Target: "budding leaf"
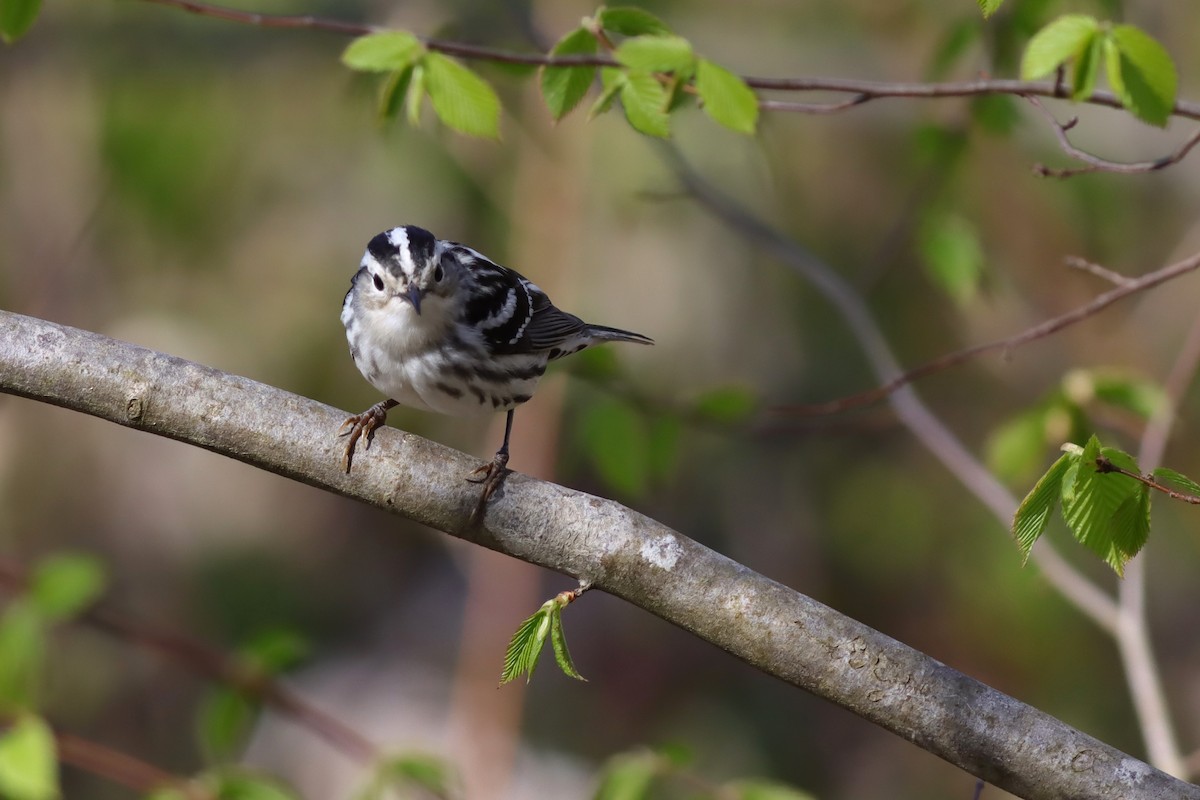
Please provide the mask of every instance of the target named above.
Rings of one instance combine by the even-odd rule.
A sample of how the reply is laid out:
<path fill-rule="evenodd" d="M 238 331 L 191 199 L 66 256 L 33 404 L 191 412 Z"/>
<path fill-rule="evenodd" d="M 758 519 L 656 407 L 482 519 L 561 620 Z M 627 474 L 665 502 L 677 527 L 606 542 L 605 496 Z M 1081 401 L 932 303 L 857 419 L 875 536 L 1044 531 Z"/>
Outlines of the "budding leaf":
<path fill-rule="evenodd" d="M 0 795 L 9 800 L 53 800 L 59 797 L 56 744 L 53 733 L 50 728 L 41 718 L 31 714 L 22 714 L 0 737 Z"/>
<path fill-rule="evenodd" d="M 611 7 L 602 9 L 597 18 L 597 22 L 602 29 L 625 36 L 658 35 L 665 35 L 670 34 L 669 28 L 658 18 L 652 14 L 636 7 Z"/>
<path fill-rule="evenodd" d="M 594 79 L 596 67 L 546 67 L 542 68 L 540 81 L 542 94 L 554 120 L 558 121 L 575 108 L 587 93 Z M 569 33 L 559 40 L 551 51 L 551 56 L 582 55 L 594 55 L 597 49 L 597 38 L 587 29 L 580 27 Z"/>
<path fill-rule="evenodd" d="M 1152 471 L 1152 476 L 1160 482 L 1168 481 L 1177 485 L 1184 489 L 1186 492 L 1195 496 L 1200 496 L 1200 484 L 1184 475 L 1174 470 L 1164 467 L 1159 467 Z"/>
<path fill-rule="evenodd" d="M 741 77 L 706 59 L 700 59 L 697 64 L 696 77 L 696 89 L 704 103 L 704 110 L 714 121 L 740 133 L 751 134 L 755 132 L 759 114 L 758 98 Z"/>
<path fill-rule="evenodd" d="M 377 111 L 380 121 L 387 121 L 398 114 L 409 90 L 414 70 L 412 66 L 391 73 L 381 87 L 377 104 Z"/>
<path fill-rule="evenodd" d="M 996 12 L 1002 4 L 1003 0 L 978 0 L 978 4 L 980 8 L 982 15 L 986 19 Z"/>
<path fill-rule="evenodd" d="M 1060 499 L 1065 475 L 1073 463 L 1077 463 L 1078 456 L 1068 453 L 1060 457 L 1037 483 L 1020 505 L 1014 517 L 1012 531 L 1023 557 L 1023 563 L 1027 561 L 1032 547 L 1044 531 L 1050 516 Z"/>
<path fill-rule="evenodd" d="M 490 84 L 466 67 L 440 53 L 430 52 L 421 59 L 425 69 L 425 85 L 435 112 L 445 125 L 461 133 L 488 138 L 499 138 L 500 101 Z"/>
<path fill-rule="evenodd" d="M 343 52 L 342 61 L 347 66 L 358 71 L 390 72 L 404 69 L 412 65 L 424 52 L 424 47 L 414 34 L 402 31 L 390 31 L 364 35 L 352 41 Z"/>
<path fill-rule="evenodd" d="M 552 648 L 558 665 L 563 672 L 570 677 L 583 681 L 587 681 L 577 670 L 569 653 L 565 639 L 562 621 L 562 610 L 566 603 L 556 600 L 551 613 L 551 624 L 550 628 Z"/>
<path fill-rule="evenodd" d="M 618 46 L 614 54 L 618 62 L 637 72 L 674 72 L 684 74 L 691 74 L 695 59 L 690 42 L 681 37 L 664 35 L 645 35 L 627 39 Z"/>
<path fill-rule="evenodd" d="M 1092 37 L 1099 31 L 1099 23 L 1094 17 L 1080 14 L 1069 14 L 1057 18 L 1036 33 L 1029 42 L 1023 55 L 1021 65 L 1021 77 L 1025 80 L 1034 80 L 1048 75 L 1069 59 L 1080 56 Z"/>
<path fill-rule="evenodd" d="M 38 17 L 42 4 L 41 0 L 0 0 L 0 38 L 7 44 L 11 44 L 23 36 L 31 27 Z"/>
<path fill-rule="evenodd" d="M 501 686 L 510 682 L 522 674 L 526 675 L 527 683 L 531 679 L 551 624 L 550 615 L 555 602 L 551 600 L 546 603 L 533 615 L 522 622 L 510 641 L 506 654 L 500 682 Z"/>
<path fill-rule="evenodd" d="M 1178 79 L 1175 67 L 1167 51 L 1154 39 L 1136 27 L 1129 25 L 1117 25 L 1111 29 L 1105 43 L 1106 66 L 1109 83 L 1126 108 L 1143 121 L 1164 128 L 1174 108 Z"/>

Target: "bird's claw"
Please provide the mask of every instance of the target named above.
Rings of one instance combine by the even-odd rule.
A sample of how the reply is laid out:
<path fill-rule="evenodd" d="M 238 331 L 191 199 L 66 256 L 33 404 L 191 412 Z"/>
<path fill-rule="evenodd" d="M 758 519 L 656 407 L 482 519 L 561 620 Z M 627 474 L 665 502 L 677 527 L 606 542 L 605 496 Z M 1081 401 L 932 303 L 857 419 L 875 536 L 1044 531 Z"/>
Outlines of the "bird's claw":
<path fill-rule="evenodd" d="M 380 427 L 385 423 L 388 410 L 397 403 L 389 400 L 378 403 L 362 413 L 351 416 L 344 421 L 339 429 L 338 436 L 349 436 L 343 456 L 343 466 L 345 473 L 350 474 L 354 454 L 358 443 L 362 441 L 364 450 L 368 450 L 374 437 L 376 429 Z"/>
<path fill-rule="evenodd" d="M 492 461 L 478 468 L 471 473 L 472 476 L 478 475 L 481 477 L 469 477 L 465 479 L 473 483 L 482 484 L 483 488 L 478 502 L 471 515 L 470 522 L 474 524 L 482 520 L 488 502 L 502 484 L 508 472 L 507 465 L 509 458 L 508 453 L 502 451 L 496 453 Z"/>

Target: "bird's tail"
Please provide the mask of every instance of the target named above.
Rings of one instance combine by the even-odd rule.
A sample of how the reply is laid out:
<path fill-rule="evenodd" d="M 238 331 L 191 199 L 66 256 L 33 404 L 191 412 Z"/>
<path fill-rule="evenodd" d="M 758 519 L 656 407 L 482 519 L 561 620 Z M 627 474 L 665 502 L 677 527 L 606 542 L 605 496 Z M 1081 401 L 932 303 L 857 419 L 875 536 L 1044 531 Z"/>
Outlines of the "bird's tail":
<path fill-rule="evenodd" d="M 625 341 L 648 345 L 653 345 L 654 341 L 648 337 L 637 333 L 615 328 L 592 324 L 587 324 L 586 335 L 595 342 L 614 341 Z"/>

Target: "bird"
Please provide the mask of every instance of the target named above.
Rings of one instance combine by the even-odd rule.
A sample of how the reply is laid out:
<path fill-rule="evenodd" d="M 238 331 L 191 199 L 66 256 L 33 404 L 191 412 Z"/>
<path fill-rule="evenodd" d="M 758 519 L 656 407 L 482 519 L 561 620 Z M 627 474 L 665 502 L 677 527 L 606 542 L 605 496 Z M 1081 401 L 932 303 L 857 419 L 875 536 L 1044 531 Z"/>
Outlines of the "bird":
<path fill-rule="evenodd" d="M 477 520 L 506 475 L 515 408 L 530 400 L 549 363 L 602 342 L 655 343 L 643 334 L 587 322 L 554 306 L 545 292 L 517 271 L 500 265 L 475 250 L 457 242 L 438 239 L 426 229 L 406 224 L 377 234 L 370 240 L 344 300 L 341 315 L 353 361 L 366 380 L 388 398 L 345 420 L 339 434 L 348 438 L 343 457 L 344 472 L 350 473 L 357 444 L 368 450 L 376 429 L 385 423 L 388 411 L 398 405 L 450 415 L 465 415 L 503 411 L 507 413 L 503 442 L 492 461 L 471 473 L 467 480 L 484 485 L 473 518 Z"/>

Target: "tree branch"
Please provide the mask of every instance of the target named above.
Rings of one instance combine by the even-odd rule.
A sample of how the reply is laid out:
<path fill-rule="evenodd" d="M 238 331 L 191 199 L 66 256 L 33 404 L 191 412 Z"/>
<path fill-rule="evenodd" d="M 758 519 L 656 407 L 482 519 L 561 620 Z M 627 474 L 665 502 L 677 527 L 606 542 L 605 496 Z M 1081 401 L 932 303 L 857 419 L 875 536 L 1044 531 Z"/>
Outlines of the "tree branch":
<path fill-rule="evenodd" d="M 462 478 L 480 462 L 459 452 L 389 427 L 380 431 L 373 448 L 349 477 L 339 468 L 341 443 L 334 433 L 347 414 L 323 404 L 214 369 L 98 335 L 7 312 L 0 312 L 0 391 L 50 403 L 197 446 L 409 518 L 467 540 L 591 583 L 703 638 L 765 672 L 836 703 L 993 784 L 1027 798 L 1140 795 L 1200 799 L 1200 788 L 1184 783 L 747 568 L 620 504 L 513 473 L 494 499 L 481 526 L 467 525 L 478 491 Z"/>

